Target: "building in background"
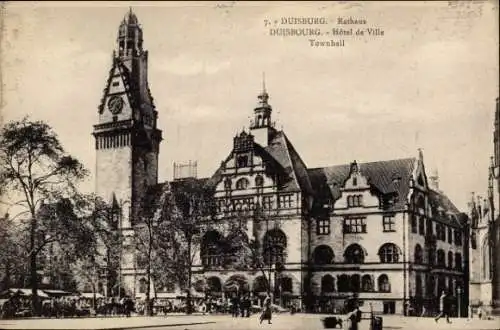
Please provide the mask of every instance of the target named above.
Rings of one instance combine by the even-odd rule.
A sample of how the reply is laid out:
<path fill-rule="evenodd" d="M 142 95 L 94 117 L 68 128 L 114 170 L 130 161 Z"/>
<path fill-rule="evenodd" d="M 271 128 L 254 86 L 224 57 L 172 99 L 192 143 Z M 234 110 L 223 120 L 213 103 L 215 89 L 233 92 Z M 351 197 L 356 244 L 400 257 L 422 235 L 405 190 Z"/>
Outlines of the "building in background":
<path fill-rule="evenodd" d="M 474 309 L 481 306 L 485 312 L 499 314 L 500 312 L 500 276 L 499 272 L 500 258 L 499 246 L 500 240 L 499 236 L 500 232 L 499 228 L 500 224 L 498 213 L 500 202 L 500 186 L 499 182 L 500 178 L 500 115 L 499 100 L 497 97 L 496 104 L 493 139 L 494 149 L 494 155 L 491 159 L 490 168 L 489 166 L 488 187 L 486 197 L 472 197 L 470 204 L 471 231 L 470 246 L 470 304 Z"/>

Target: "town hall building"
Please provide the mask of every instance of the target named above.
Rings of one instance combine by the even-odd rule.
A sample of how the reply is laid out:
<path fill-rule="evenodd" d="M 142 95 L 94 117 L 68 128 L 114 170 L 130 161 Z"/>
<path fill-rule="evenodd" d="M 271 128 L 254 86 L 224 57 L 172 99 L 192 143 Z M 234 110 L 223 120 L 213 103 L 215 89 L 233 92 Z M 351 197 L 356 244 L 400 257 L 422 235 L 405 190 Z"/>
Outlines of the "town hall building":
<path fill-rule="evenodd" d="M 360 163 L 354 159 L 346 164 L 319 167 L 307 166 L 284 131 L 277 129 L 272 119 L 273 111 L 267 90 L 263 88 L 258 97 L 249 127 L 233 137 L 233 145 L 211 177 L 196 179 L 212 188 L 216 211 L 214 221 L 222 225 L 201 233 L 199 252 L 192 267 L 193 285 L 201 282 L 204 296 L 224 298 L 237 294 L 247 294 L 256 300 L 270 293 L 276 303 L 286 307 L 291 304 L 309 310 L 328 312 L 342 311 L 345 301 L 355 297 L 378 312 L 393 313 L 421 313 L 423 306 L 432 308 L 443 289 L 458 298 L 466 289 L 467 215 L 459 211 L 439 188 L 437 175 L 429 176 L 425 168 L 423 152 L 399 159 Z M 96 193 L 120 209 L 120 227 L 126 238 L 121 262 L 120 283 L 126 293 L 133 296 L 144 293 L 145 270 L 138 267 L 133 249 L 134 227 L 140 220 L 141 203 L 146 195 L 164 184 L 158 182 L 158 158 L 162 136 L 158 123 L 158 114 L 148 84 L 148 53 L 143 48 L 142 30 L 134 13 L 130 11 L 121 23 L 112 65 L 98 112 L 98 122 L 94 127 L 96 158 Z M 231 249 L 234 258 L 227 258 L 227 244 L 237 240 L 257 243 L 250 248 L 260 261 L 257 266 L 246 265 L 239 256 L 249 252 Z M 169 288 L 156 288 L 152 282 L 153 297 L 169 292 Z M 174 176 L 174 182 L 184 178 Z"/>

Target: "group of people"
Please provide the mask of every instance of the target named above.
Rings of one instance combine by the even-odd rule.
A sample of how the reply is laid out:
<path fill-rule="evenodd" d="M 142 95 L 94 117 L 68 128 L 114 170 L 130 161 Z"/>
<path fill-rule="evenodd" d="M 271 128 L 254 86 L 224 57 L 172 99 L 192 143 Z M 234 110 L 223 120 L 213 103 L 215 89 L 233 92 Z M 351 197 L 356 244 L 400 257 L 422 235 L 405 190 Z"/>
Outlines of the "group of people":
<path fill-rule="evenodd" d="M 231 299 L 231 313 L 233 317 L 239 317 L 237 316 L 246 317 L 250 317 L 250 312 L 252 304 L 252 303 L 249 296 L 247 295 L 246 295 L 242 297 L 236 296 Z"/>

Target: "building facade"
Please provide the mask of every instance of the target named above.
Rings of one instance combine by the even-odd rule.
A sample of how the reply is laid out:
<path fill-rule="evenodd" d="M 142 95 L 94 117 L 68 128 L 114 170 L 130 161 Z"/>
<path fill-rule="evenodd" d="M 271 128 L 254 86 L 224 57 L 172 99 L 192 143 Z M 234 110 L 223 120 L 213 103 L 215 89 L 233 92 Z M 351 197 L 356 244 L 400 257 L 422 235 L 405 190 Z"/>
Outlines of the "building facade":
<path fill-rule="evenodd" d="M 205 295 L 223 297 L 244 293 L 256 298 L 272 294 L 276 303 L 286 306 L 291 303 L 315 311 L 341 311 L 346 301 L 354 296 L 373 307 L 375 311 L 389 313 L 420 312 L 423 306 L 433 307 L 441 291 L 445 290 L 458 297 L 466 285 L 465 266 L 467 216 L 459 211 L 438 187 L 436 177 L 428 179 L 421 150 L 416 157 L 366 163 L 353 161 L 349 164 L 317 168 L 308 168 L 285 133 L 274 126 L 268 92 L 264 87 L 258 98 L 248 131 L 243 131 L 233 138 L 233 146 L 212 177 L 201 180 L 212 188 L 217 210 L 213 227 L 201 233 L 202 237 L 192 270 L 194 283 L 206 283 L 202 287 Z M 120 210 L 120 227 L 128 239 L 124 245 L 120 283 L 130 296 L 144 291 L 144 272 L 137 264 L 133 249 L 134 225 L 140 221 L 141 204 L 146 193 L 163 185 L 157 182 L 159 148 L 162 136 L 157 127 L 157 115 L 147 83 L 147 52 L 143 50 L 142 31 L 131 11 L 121 23 L 112 67 L 99 110 L 99 122 L 94 127 L 97 157 L 96 192 L 105 199 L 118 205 Z"/>
<path fill-rule="evenodd" d="M 493 139 L 494 151 L 494 156 L 492 157 L 488 173 L 488 187 L 486 197 L 473 196 L 470 203 L 471 233 L 470 252 L 470 291 L 469 302 L 471 307 L 476 308 L 481 307 L 487 313 L 500 314 L 500 276 L 498 267 L 500 260 L 500 254 L 498 250 L 500 239 L 500 235 L 498 211 L 500 203 L 500 187 L 499 183 L 500 177 L 500 113 L 499 100 L 497 97 L 496 104 Z"/>

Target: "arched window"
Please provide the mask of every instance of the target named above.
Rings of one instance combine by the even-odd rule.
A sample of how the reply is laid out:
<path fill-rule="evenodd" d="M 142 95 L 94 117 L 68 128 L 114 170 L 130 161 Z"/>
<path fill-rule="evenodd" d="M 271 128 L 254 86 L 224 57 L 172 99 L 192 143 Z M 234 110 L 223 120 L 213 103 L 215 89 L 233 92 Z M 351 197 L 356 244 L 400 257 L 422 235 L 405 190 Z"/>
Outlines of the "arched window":
<path fill-rule="evenodd" d="M 441 249 L 440 248 L 437 252 L 437 263 L 439 267 L 446 267 L 445 254 L 443 250 Z"/>
<path fill-rule="evenodd" d="M 282 231 L 278 229 L 274 229 L 269 231 L 265 234 L 264 241 L 264 260 L 267 265 L 270 265 L 278 263 L 285 263 L 285 254 L 287 243 L 286 235 Z"/>
<path fill-rule="evenodd" d="M 356 244 L 351 244 L 346 248 L 344 256 L 345 257 L 345 261 L 346 263 L 355 264 L 359 264 L 364 263 L 364 252 L 360 245 Z"/>
<path fill-rule="evenodd" d="M 390 283 L 387 275 L 385 274 L 383 274 L 378 277 L 378 290 L 381 292 L 390 292 L 391 288 L 390 287 Z"/>
<path fill-rule="evenodd" d="M 321 284 L 321 292 L 324 293 L 329 293 L 334 292 L 334 280 L 332 276 L 330 275 L 326 275 L 322 277 Z"/>
<path fill-rule="evenodd" d="M 350 207 L 354 206 L 353 200 L 353 196 L 347 196 L 347 206 Z"/>
<path fill-rule="evenodd" d="M 236 183 L 236 189 L 240 190 L 244 190 L 247 189 L 248 185 L 249 185 L 249 181 L 245 178 L 240 178 Z"/>
<path fill-rule="evenodd" d="M 349 292 L 350 286 L 349 276 L 343 274 L 338 277 L 338 282 L 337 280 L 338 286 L 338 291 L 341 292 Z"/>
<path fill-rule="evenodd" d="M 383 245 L 382 245 L 378 252 L 381 262 L 382 263 L 395 263 L 399 262 L 399 249 L 395 244 L 391 243 L 387 243 Z"/>
<path fill-rule="evenodd" d="M 415 290 L 415 294 L 417 297 L 421 297 L 423 293 L 422 278 L 420 274 L 417 274 L 415 278 L 416 283 Z"/>
<path fill-rule="evenodd" d="M 363 275 L 362 280 L 362 291 L 365 292 L 370 292 L 374 290 L 372 278 L 370 275 Z"/>
<path fill-rule="evenodd" d="M 460 270 L 462 270 L 462 257 L 460 253 L 455 253 L 455 269 Z"/>
<path fill-rule="evenodd" d="M 453 254 L 450 250 L 448 253 L 448 268 L 452 269 L 453 267 Z"/>
<path fill-rule="evenodd" d="M 332 249 L 329 246 L 325 245 L 321 245 L 317 247 L 316 247 L 313 253 L 313 259 L 315 264 L 318 265 L 324 265 L 333 263 L 334 258 L 334 254 Z"/>
<path fill-rule="evenodd" d="M 209 231 L 203 236 L 201 244 L 201 253 L 202 262 L 203 266 L 208 267 L 218 266 L 222 264 L 223 255 L 221 246 L 222 242 L 222 237 L 217 231 Z"/>
<path fill-rule="evenodd" d="M 218 277 L 214 276 L 207 278 L 207 292 L 213 293 L 216 292 L 222 292 L 222 286 L 221 281 Z"/>
<path fill-rule="evenodd" d="M 353 275 L 352 275 L 350 279 L 350 283 L 351 291 L 354 292 L 360 292 L 361 286 L 361 282 L 360 275 L 355 274 Z"/>
<path fill-rule="evenodd" d="M 146 279 L 142 278 L 139 281 L 139 293 L 146 293 L 147 289 L 147 283 Z"/>
<path fill-rule="evenodd" d="M 421 246 L 419 245 L 421 244 L 417 244 L 415 247 L 414 255 L 415 263 L 418 264 L 422 264 L 423 262 L 423 251 Z"/>

